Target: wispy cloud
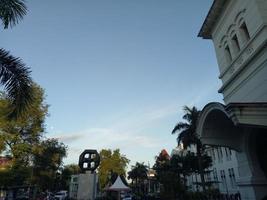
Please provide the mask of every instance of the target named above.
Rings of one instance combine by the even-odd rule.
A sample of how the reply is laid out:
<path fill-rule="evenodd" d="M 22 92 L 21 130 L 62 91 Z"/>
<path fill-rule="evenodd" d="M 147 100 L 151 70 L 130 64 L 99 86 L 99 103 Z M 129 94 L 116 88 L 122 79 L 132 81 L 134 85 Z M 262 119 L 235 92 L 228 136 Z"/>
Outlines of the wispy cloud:
<path fill-rule="evenodd" d="M 173 123 L 173 118 L 179 120 L 179 115 L 182 116 L 182 107 L 185 105 L 197 105 L 204 101 L 208 97 L 210 92 L 214 88 L 209 88 L 206 90 L 200 91 L 191 102 L 179 102 L 175 101 L 167 105 L 161 106 L 151 106 L 134 110 L 130 113 L 126 112 L 116 119 L 112 118 L 110 123 L 105 127 L 93 127 L 75 132 L 59 133 L 48 135 L 51 137 L 55 137 L 68 145 L 68 158 L 65 162 L 77 162 L 80 153 L 85 149 L 99 149 L 107 148 L 114 149 L 118 148 L 133 161 L 148 161 L 153 162 L 155 155 L 163 148 L 172 149 L 176 144 L 175 138 L 168 133 L 170 132 L 172 127 L 164 133 L 157 132 L 156 127 L 160 127 L 169 120 Z"/>
<path fill-rule="evenodd" d="M 71 143 L 83 138 L 83 135 L 79 134 L 70 134 L 66 135 L 60 135 L 57 137 L 54 138 L 61 140 L 59 141 L 61 141 L 65 143 Z"/>
<path fill-rule="evenodd" d="M 82 130 L 75 132 L 52 134 L 48 136 L 57 138 L 68 145 L 68 162 L 76 162 L 79 155 L 84 149 L 88 148 L 99 149 L 108 148 L 112 149 L 119 148 L 121 149 L 122 153 L 128 154 L 131 160 L 137 160 L 136 156 L 137 152 L 144 155 L 150 154 L 151 159 L 154 159 L 155 153 L 159 151 L 165 144 L 162 143 L 162 139 L 161 135 L 156 132 L 154 133 L 150 128 L 163 121 L 170 116 L 176 115 L 179 107 L 175 104 L 163 107 L 159 107 L 155 109 L 149 109 L 137 110 L 130 115 L 128 113 L 121 117 L 116 120 L 117 122 L 108 127 L 95 127 Z"/>

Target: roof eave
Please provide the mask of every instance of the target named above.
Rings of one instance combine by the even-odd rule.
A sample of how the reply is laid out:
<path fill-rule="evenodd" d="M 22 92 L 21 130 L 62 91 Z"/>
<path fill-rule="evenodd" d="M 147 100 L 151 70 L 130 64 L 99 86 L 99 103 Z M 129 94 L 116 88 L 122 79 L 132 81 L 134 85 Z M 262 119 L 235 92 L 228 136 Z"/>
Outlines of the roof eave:
<path fill-rule="evenodd" d="M 212 5 L 209 11 L 201 28 L 198 34 L 198 37 L 202 37 L 204 39 L 212 39 L 212 31 L 214 27 L 216 24 L 217 20 L 220 16 L 221 15 L 226 3 L 230 0 L 214 0 Z"/>

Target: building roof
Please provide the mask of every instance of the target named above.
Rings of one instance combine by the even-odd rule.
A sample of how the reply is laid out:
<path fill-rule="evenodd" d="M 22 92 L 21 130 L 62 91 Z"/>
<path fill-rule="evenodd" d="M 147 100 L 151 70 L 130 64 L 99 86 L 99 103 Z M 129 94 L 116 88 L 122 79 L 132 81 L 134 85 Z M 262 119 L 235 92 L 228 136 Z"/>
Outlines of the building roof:
<path fill-rule="evenodd" d="M 167 157 L 165 158 L 170 159 L 170 157 L 166 149 L 163 149 L 160 154 L 162 155 L 160 156 Z"/>
<path fill-rule="evenodd" d="M 198 37 L 202 37 L 204 39 L 211 39 L 212 37 L 211 33 L 213 29 L 217 22 L 217 20 L 221 15 L 227 2 L 229 2 L 229 0 L 214 0 L 212 5 L 209 11 L 201 28 L 199 32 Z"/>

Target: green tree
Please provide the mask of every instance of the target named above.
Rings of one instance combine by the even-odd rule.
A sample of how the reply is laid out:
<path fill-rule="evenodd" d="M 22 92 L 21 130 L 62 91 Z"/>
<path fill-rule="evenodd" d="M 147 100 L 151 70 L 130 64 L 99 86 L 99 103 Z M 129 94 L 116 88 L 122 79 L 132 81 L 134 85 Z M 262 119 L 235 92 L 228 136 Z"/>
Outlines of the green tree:
<path fill-rule="evenodd" d="M 187 153 L 180 155 L 173 155 L 171 160 L 175 163 L 177 163 L 180 167 L 180 173 L 181 173 L 183 177 L 183 181 L 185 188 L 186 186 L 187 176 L 192 174 L 195 173 L 200 174 L 199 161 L 198 157 L 197 156 L 194 152 L 187 152 Z M 212 164 L 212 162 L 211 157 L 204 153 L 201 157 L 201 165 L 203 168 L 204 169 L 208 169 Z M 208 170 L 205 170 L 204 173 L 209 172 Z M 206 181 L 205 184 L 206 185 L 207 185 Z"/>
<path fill-rule="evenodd" d="M 48 114 L 48 106 L 45 102 L 44 90 L 35 83 L 32 87 L 32 91 L 35 98 L 27 112 L 20 116 L 15 120 L 9 120 L 5 117 L 5 113 L 8 113 L 10 108 L 10 102 L 6 95 L 2 93 L 0 97 L 0 128 L 1 126 L 0 135 L 1 147 L 0 152 L 3 151 L 13 157 L 14 162 L 18 162 L 22 165 L 26 166 L 29 162 L 33 146 L 37 144 L 40 140 L 43 135 L 45 127 L 44 123 L 45 119 Z"/>
<path fill-rule="evenodd" d="M 0 148 L 0 153 L 8 155 L 12 160 L 12 165 L 5 170 L 0 172 L 1 179 L 7 181 L 1 181 L 1 185 L 16 185 L 18 184 L 23 185 L 23 183 L 29 182 L 30 173 L 31 169 L 30 163 L 32 156 L 32 152 L 34 148 L 39 142 L 44 132 L 44 121 L 47 114 L 48 105 L 45 103 L 44 90 L 36 84 L 32 85 L 33 93 L 35 97 L 31 107 L 28 110 L 28 112 L 24 114 L 13 120 L 8 120 L 4 115 L 9 112 L 10 106 L 9 107 L 10 101 L 3 92 L 0 96 Z"/>
<path fill-rule="evenodd" d="M 80 167 L 76 164 L 71 164 L 69 165 L 65 165 L 61 171 L 61 181 L 60 179 L 61 185 L 61 189 L 67 190 L 69 189 L 69 185 L 71 177 L 71 175 L 75 175 L 81 173 Z"/>
<path fill-rule="evenodd" d="M 101 189 L 103 189 L 109 181 L 110 178 L 112 173 L 116 173 L 116 174 L 125 176 L 126 174 L 126 170 L 127 166 L 130 161 L 131 160 L 127 159 L 125 155 L 121 154 L 119 149 L 116 149 L 112 151 L 111 149 L 102 149 L 100 152 L 100 165 L 98 169 L 99 175 L 99 180 Z"/>
<path fill-rule="evenodd" d="M 10 105 L 11 107 L 10 111 L 7 116 L 11 119 L 13 119 L 17 117 L 26 111 L 30 107 L 33 100 L 32 89 L 32 80 L 30 77 L 30 71 L 20 59 L 12 56 L 9 52 L 3 49 L 0 49 L 0 82 L 4 87 L 7 93 L 7 97 L 8 97 L 11 103 Z M 26 13 L 27 10 L 23 0 L 0 0 L 0 19 L 3 24 L 5 29 L 13 26 L 17 24 L 23 17 Z"/>
<path fill-rule="evenodd" d="M 148 178 L 147 175 L 148 171 L 148 167 L 143 163 L 136 162 L 136 164 L 135 165 L 131 167 L 131 169 L 128 173 L 128 179 L 132 179 L 132 183 L 134 183 L 135 192 L 141 195 L 144 195 L 145 191 L 145 185 L 144 181 Z"/>
<path fill-rule="evenodd" d="M 177 138 L 178 144 L 179 145 L 182 143 L 185 149 L 191 146 L 191 145 L 195 145 L 196 147 L 196 152 L 198 160 L 198 169 L 200 174 L 201 180 L 201 184 L 204 192 L 206 190 L 205 187 L 204 169 L 202 165 L 202 156 L 204 153 L 204 147 L 201 142 L 199 136 L 196 132 L 197 124 L 199 116 L 201 111 L 200 111 L 195 107 L 189 108 L 188 106 L 184 106 L 184 110 L 185 114 L 183 116 L 184 121 L 182 122 L 177 123 L 172 132 L 172 134 L 179 132 L 179 134 Z"/>
<path fill-rule="evenodd" d="M 179 164 L 168 155 L 162 152 L 156 157 L 156 161 L 153 167 L 156 172 L 156 177 L 159 182 L 162 186 L 160 192 L 161 198 L 164 199 L 174 200 L 181 197 L 184 194 L 185 190 L 181 182 L 181 168 Z"/>
<path fill-rule="evenodd" d="M 40 188 L 44 190 L 47 189 L 53 190 L 57 189 L 59 181 L 58 179 L 59 177 L 59 171 L 63 164 L 63 158 L 66 157 L 67 153 L 67 147 L 56 139 L 46 139 L 48 140 L 44 140 L 38 145 L 36 145 L 34 150 L 33 151 L 33 183 L 37 184 Z"/>
<path fill-rule="evenodd" d="M 6 29 L 15 25 L 21 20 L 23 19 L 27 12 L 27 8 L 23 0 L 1 0 L 0 3 L 0 18 L 3 24 L 5 29 Z"/>

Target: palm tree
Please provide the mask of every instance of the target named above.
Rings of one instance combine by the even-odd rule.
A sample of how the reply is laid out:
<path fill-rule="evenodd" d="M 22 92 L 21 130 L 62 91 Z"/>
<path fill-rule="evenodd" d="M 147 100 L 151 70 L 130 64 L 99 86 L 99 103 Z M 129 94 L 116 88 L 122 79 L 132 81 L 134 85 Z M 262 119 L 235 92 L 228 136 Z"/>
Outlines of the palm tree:
<path fill-rule="evenodd" d="M 16 118 L 26 110 L 30 105 L 33 99 L 32 92 L 32 80 L 30 77 L 30 71 L 20 59 L 12 56 L 9 52 L 3 49 L 0 49 L 0 82 L 4 87 L 7 93 L 7 97 L 11 100 L 11 112 L 7 114 L 11 118 Z M 4 26 L 4 30 L 15 25 L 21 20 L 26 13 L 27 9 L 25 5 L 23 0 L 0 0 L 0 19 Z"/>
<path fill-rule="evenodd" d="M 198 119 L 201 111 L 200 111 L 194 106 L 191 108 L 185 105 L 183 109 L 185 113 L 183 116 L 183 120 L 184 118 L 185 122 L 178 122 L 172 131 L 172 134 L 176 134 L 174 133 L 179 132 L 177 139 L 178 144 L 183 144 L 183 148 L 187 148 L 192 145 L 196 145 L 197 155 L 200 175 L 201 179 L 201 184 L 204 192 L 205 190 L 205 184 L 204 171 L 202 166 L 202 162 L 203 146 L 198 135 L 197 135 L 196 131 Z"/>
<path fill-rule="evenodd" d="M 15 25 L 26 15 L 27 9 L 27 8 L 23 0 L 1 0 L 0 3 L 0 18 L 4 26 L 4 29 L 6 29 L 10 26 L 11 27 Z"/>
<path fill-rule="evenodd" d="M 148 167 L 143 163 L 136 162 L 135 166 L 132 166 L 131 172 L 130 170 L 128 173 L 128 179 L 132 179 L 132 184 L 135 179 L 135 189 L 139 188 L 138 189 L 138 192 L 142 194 L 143 192 L 144 194 L 144 179 L 145 181 L 148 177 L 147 176 L 148 171 Z M 142 187 L 143 185 L 143 189 Z"/>

